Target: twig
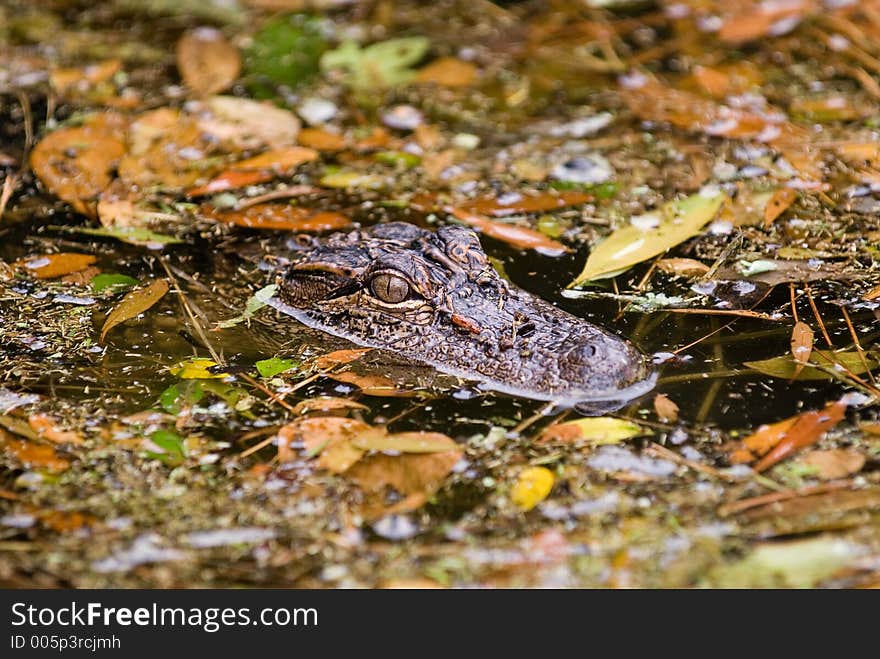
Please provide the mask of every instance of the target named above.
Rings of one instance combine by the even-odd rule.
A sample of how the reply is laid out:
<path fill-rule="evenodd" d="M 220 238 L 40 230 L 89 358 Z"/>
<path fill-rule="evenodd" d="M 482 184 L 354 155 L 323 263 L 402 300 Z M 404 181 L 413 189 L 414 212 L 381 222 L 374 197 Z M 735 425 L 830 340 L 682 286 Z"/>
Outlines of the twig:
<path fill-rule="evenodd" d="M 869 366 L 863 349 L 859 341 L 858 336 L 853 325 L 850 317 L 845 307 L 839 306 L 842 312 L 854 343 L 854 346 L 870 379 L 873 384 L 877 384 L 876 380 Z"/>
<path fill-rule="evenodd" d="M 811 288 L 808 283 L 805 286 L 805 291 L 809 303 L 825 340 L 828 346 L 833 349 L 834 346 L 828 333 L 823 320 L 819 312 L 818 308 L 812 295 Z"/>
<path fill-rule="evenodd" d="M 717 511 L 719 516 L 724 517 L 742 512 L 749 509 L 796 498 L 818 494 L 836 490 L 844 489 L 852 484 L 852 480 L 837 480 L 819 485 L 809 486 L 798 489 L 789 489 L 741 500 L 720 506 Z"/>

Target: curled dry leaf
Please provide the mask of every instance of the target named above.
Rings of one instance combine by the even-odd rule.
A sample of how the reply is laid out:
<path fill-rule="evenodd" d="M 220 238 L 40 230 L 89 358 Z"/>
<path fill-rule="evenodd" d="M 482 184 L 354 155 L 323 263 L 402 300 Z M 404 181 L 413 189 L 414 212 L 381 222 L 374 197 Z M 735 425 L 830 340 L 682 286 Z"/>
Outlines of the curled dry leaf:
<path fill-rule="evenodd" d="M 206 27 L 200 27 L 184 34 L 177 42 L 176 51 L 177 66 L 184 84 L 198 96 L 208 96 L 223 91 L 231 85 L 239 75 L 241 68 L 241 59 L 238 50 L 230 44 L 218 29 Z"/>
<path fill-rule="evenodd" d="M 669 397 L 664 394 L 659 394 L 654 397 L 653 403 L 655 411 L 660 421 L 666 423 L 674 423 L 678 420 L 679 408 L 677 404 L 672 401 Z"/>
<path fill-rule="evenodd" d="M 96 261 L 96 257 L 92 255 L 73 253 L 57 253 L 44 255 L 18 262 L 15 265 L 26 272 L 39 279 L 53 279 L 84 270 Z"/>
<path fill-rule="evenodd" d="M 780 188 L 773 193 L 764 210 L 764 223 L 765 227 L 769 227 L 776 219 L 790 207 L 797 197 L 796 191 L 791 188 Z"/>
<path fill-rule="evenodd" d="M 745 438 L 739 449 L 732 454 L 731 461 L 738 462 L 747 462 L 756 455 L 764 455 L 753 467 L 758 472 L 764 471 L 801 449 L 818 442 L 824 434 L 842 420 L 847 406 L 846 401 L 836 401 L 827 405 L 824 409 L 808 411 L 768 426 L 761 426 L 756 433 Z"/>
<path fill-rule="evenodd" d="M 442 57 L 432 62 L 420 70 L 416 77 L 416 82 L 433 83 L 448 87 L 465 87 L 474 83 L 477 76 L 477 70 L 474 64 L 453 57 Z"/>
<path fill-rule="evenodd" d="M 81 126 L 63 128 L 50 133 L 35 146 L 30 158 L 31 168 L 48 190 L 70 205 L 78 212 L 91 217 L 96 217 L 96 198 L 111 183 L 111 174 L 117 166 L 125 153 L 124 133 L 127 123 L 126 119 L 114 113 L 101 113 L 87 118 Z"/>
<path fill-rule="evenodd" d="M 826 480 L 832 480 L 842 478 L 860 472 L 866 461 L 865 455 L 855 450 L 837 449 L 817 450 L 811 451 L 804 455 L 800 461 L 817 469 L 819 477 Z"/>
<path fill-rule="evenodd" d="M 128 293 L 110 313 L 107 317 L 102 328 L 100 336 L 100 343 L 103 343 L 106 336 L 113 328 L 129 319 L 133 318 L 147 310 L 151 307 L 168 292 L 169 288 L 167 281 L 159 278 L 147 286 Z"/>
<path fill-rule="evenodd" d="M 247 228 L 273 230 L 282 230 L 304 232 L 318 232 L 342 229 L 351 226 L 351 219 L 334 211 L 317 212 L 311 209 L 285 204 L 275 204 L 267 203 L 252 206 L 239 210 L 220 211 L 206 205 L 201 208 L 202 213 L 210 219 Z"/>
<path fill-rule="evenodd" d="M 814 334 L 811 328 L 807 324 L 802 321 L 798 321 L 793 329 L 790 342 L 792 355 L 796 365 L 793 378 L 797 377 L 808 363 L 812 352 L 814 339 Z"/>

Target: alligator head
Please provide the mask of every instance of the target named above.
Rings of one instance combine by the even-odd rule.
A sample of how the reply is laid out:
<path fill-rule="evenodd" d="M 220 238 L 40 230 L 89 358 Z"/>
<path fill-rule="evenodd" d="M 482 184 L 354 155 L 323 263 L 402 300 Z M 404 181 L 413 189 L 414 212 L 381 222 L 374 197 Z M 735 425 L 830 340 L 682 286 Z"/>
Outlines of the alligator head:
<path fill-rule="evenodd" d="M 632 344 L 505 282 L 491 266 L 475 232 L 461 226 L 446 226 L 433 232 L 405 223 L 387 223 L 356 231 L 334 234 L 322 240 L 280 278 L 280 297 L 290 314 L 305 324 L 364 346 L 381 348 L 430 365 L 444 373 L 481 382 L 481 387 L 530 398 L 570 404 L 587 401 L 626 401 L 649 390 L 653 384 L 645 358 Z"/>

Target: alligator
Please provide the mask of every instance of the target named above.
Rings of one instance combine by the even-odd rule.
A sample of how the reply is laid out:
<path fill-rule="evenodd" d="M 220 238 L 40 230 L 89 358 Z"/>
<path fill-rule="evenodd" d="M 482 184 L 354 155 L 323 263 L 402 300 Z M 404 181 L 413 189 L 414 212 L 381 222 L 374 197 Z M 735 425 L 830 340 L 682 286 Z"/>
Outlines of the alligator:
<path fill-rule="evenodd" d="M 630 343 L 507 282 L 492 267 L 475 232 L 463 226 L 444 226 L 433 232 L 404 222 L 392 222 L 320 238 L 278 277 L 279 308 L 306 325 L 366 347 L 380 348 L 428 365 L 443 373 L 478 382 L 481 388 L 562 405 L 604 402 L 602 410 L 619 406 L 653 388 L 653 376 L 646 357 Z"/>

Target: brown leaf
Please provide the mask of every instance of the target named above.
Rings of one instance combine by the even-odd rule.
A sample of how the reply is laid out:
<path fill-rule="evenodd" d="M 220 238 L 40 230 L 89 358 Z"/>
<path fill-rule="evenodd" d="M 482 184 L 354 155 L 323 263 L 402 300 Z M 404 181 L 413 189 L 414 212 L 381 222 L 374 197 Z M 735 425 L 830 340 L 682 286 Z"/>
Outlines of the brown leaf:
<path fill-rule="evenodd" d="M 835 401 L 819 411 L 808 411 L 797 416 L 795 421 L 785 434 L 781 441 L 754 466 L 755 471 L 761 472 L 771 467 L 798 450 L 816 443 L 827 431 L 831 429 L 843 418 L 847 405 L 839 401 Z"/>
<path fill-rule="evenodd" d="M 70 205 L 78 212 L 91 217 L 96 217 L 96 198 L 111 183 L 111 174 L 125 153 L 123 135 L 127 122 L 122 116 L 112 113 L 101 113 L 90 117 L 80 126 L 63 128 L 50 133 L 37 144 L 30 157 L 30 163 L 33 170 L 48 190 Z"/>
<path fill-rule="evenodd" d="M 334 473 L 340 473 L 345 471 L 360 459 L 364 452 L 352 446 L 350 440 L 361 434 L 375 431 L 372 427 L 362 421 L 341 417 L 311 417 L 298 419 L 286 425 L 279 430 L 279 460 L 284 461 L 294 457 L 289 445 L 294 441 L 302 442 L 307 453 L 311 456 L 319 456 L 318 465 Z"/>
<path fill-rule="evenodd" d="M 358 436 L 351 440 L 353 446 L 361 450 L 386 451 L 405 453 L 433 453 L 460 450 L 456 442 L 446 435 L 434 432 L 414 431 L 389 434 L 366 434 Z"/>
<path fill-rule="evenodd" d="M 351 225 L 351 219 L 334 211 L 318 212 L 312 209 L 284 204 L 263 203 L 238 210 L 219 211 L 207 205 L 201 207 L 202 213 L 210 219 L 221 222 L 254 229 L 279 230 L 306 232 L 318 232 L 342 229 Z"/>
<path fill-rule="evenodd" d="M 832 449 L 830 450 L 817 450 L 811 451 L 804 455 L 800 461 L 817 469 L 819 477 L 826 480 L 832 480 L 846 477 L 860 471 L 866 462 L 865 456 L 858 451 L 841 449 Z"/>
<path fill-rule="evenodd" d="M 190 188 L 186 192 L 186 196 L 190 198 L 212 194 L 246 187 L 273 180 L 278 175 L 270 170 L 228 170 L 222 172 L 204 184 Z"/>
<path fill-rule="evenodd" d="M 442 57 L 432 62 L 420 70 L 417 75 L 416 80 L 423 83 L 434 83 L 442 86 L 453 87 L 463 87 L 473 84 L 477 76 L 477 69 L 473 64 L 453 57 Z"/>
<path fill-rule="evenodd" d="M 72 93 L 82 93 L 102 83 L 110 80 L 122 67 L 122 62 L 117 59 L 112 59 L 82 67 L 53 69 L 50 73 L 50 84 L 55 92 L 62 96 L 68 96 Z"/>
<path fill-rule="evenodd" d="M 207 27 L 200 27 L 184 34 L 177 42 L 176 51 L 177 66 L 184 84 L 198 96 L 207 96 L 223 91 L 235 81 L 241 71 L 241 60 L 238 50 L 228 42 L 219 30 Z"/>
<path fill-rule="evenodd" d="M 533 249 L 547 255 L 558 255 L 570 251 L 565 245 L 544 235 L 538 231 L 525 227 L 494 221 L 486 217 L 472 213 L 460 208 L 453 208 L 447 209 L 455 218 L 482 233 L 490 237 L 520 249 Z"/>
<path fill-rule="evenodd" d="M 57 472 L 64 471 L 70 466 L 70 462 L 58 455 L 53 446 L 38 444 L 25 440 L 21 440 L 4 430 L 0 428 L 0 448 L 20 462 L 28 468 L 44 468 L 50 471 Z"/>
<path fill-rule="evenodd" d="M 868 301 L 872 301 L 880 299 L 880 284 L 870 290 L 864 295 L 862 299 Z"/>
<path fill-rule="evenodd" d="M 281 149 L 273 149 L 253 157 L 235 163 L 229 168 L 240 171 L 270 169 L 280 173 L 291 172 L 302 164 L 316 160 L 319 155 L 315 149 L 299 146 L 291 146 Z"/>
<path fill-rule="evenodd" d="M 147 310 L 151 307 L 168 292 L 169 288 L 167 281 L 160 279 L 154 281 L 146 287 L 137 289 L 128 293 L 110 313 L 107 317 L 101 330 L 100 341 L 103 345 L 105 336 L 115 327 L 129 319 L 133 318 Z"/>
<path fill-rule="evenodd" d="M 790 207 L 797 197 L 796 191 L 791 188 L 781 188 L 776 190 L 768 202 L 764 210 L 764 223 L 765 227 L 769 227 L 776 219 Z"/>
<path fill-rule="evenodd" d="M 653 403 L 655 411 L 660 421 L 666 423 L 674 423 L 678 420 L 679 406 L 664 394 L 659 394 L 655 396 Z"/>
<path fill-rule="evenodd" d="M 367 406 L 352 400 L 345 398 L 326 396 L 321 396 L 301 401 L 295 405 L 291 412 L 296 415 L 306 415 L 315 412 L 325 412 L 354 409 L 367 410 Z"/>
<path fill-rule="evenodd" d="M 808 364 L 812 352 L 814 340 L 814 334 L 811 328 L 805 323 L 799 320 L 793 329 L 790 343 L 792 356 L 797 365 L 792 379 L 796 379 L 805 366 Z"/>
<path fill-rule="evenodd" d="M 496 217 L 504 217 L 509 215 L 539 212 L 544 212 L 587 203 L 594 201 L 594 195 L 584 192 L 569 191 L 565 192 L 545 192 L 534 194 L 509 193 L 498 197 L 484 197 L 456 206 L 465 212 Z"/>
<path fill-rule="evenodd" d="M 47 415 L 43 414 L 33 414 L 28 418 L 28 422 L 31 428 L 42 438 L 58 444 L 62 444 L 66 443 L 79 445 L 85 442 L 82 437 L 78 432 L 72 431 L 65 431 L 58 427 L 58 421 Z"/>
<path fill-rule="evenodd" d="M 380 492 L 389 486 L 404 496 L 421 493 L 430 494 L 438 489 L 462 455 L 461 451 L 452 451 L 428 454 L 406 454 L 398 456 L 374 455 L 365 458 L 351 468 L 346 475 L 366 492 Z"/>
<path fill-rule="evenodd" d="M 24 270 L 38 279 L 52 279 L 83 270 L 96 261 L 96 257 L 92 255 L 73 253 L 58 253 L 39 256 L 34 258 L 16 262 L 16 266 Z"/>
<path fill-rule="evenodd" d="M 390 379 L 384 376 L 378 375 L 364 375 L 349 371 L 339 373 L 332 373 L 327 376 L 336 381 L 354 385 L 360 389 L 363 394 L 371 396 L 384 397 L 411 397 L 417 394 L 414 391 L 400 388 Z"/>
<path fill-rule="evenodd" d="M 337 366 L 349 363 L 361 358 L 372 350 L 371 348 L 358 348 L 354 349 L 349 349 L 337 350 L 315 358 L 313 362 L 314 368 L 320 371 L 324 371 L 329 370 Z"/>
<path fill-rule="evenodd" d="M 50 529 L 60 533 L 67 533 L 77 531 L 83 528 L 94 526 L 98 521 L 97 517 L 75 511 L 51 510 L 46 510 L 37 514 L 40 523 Z"/>

